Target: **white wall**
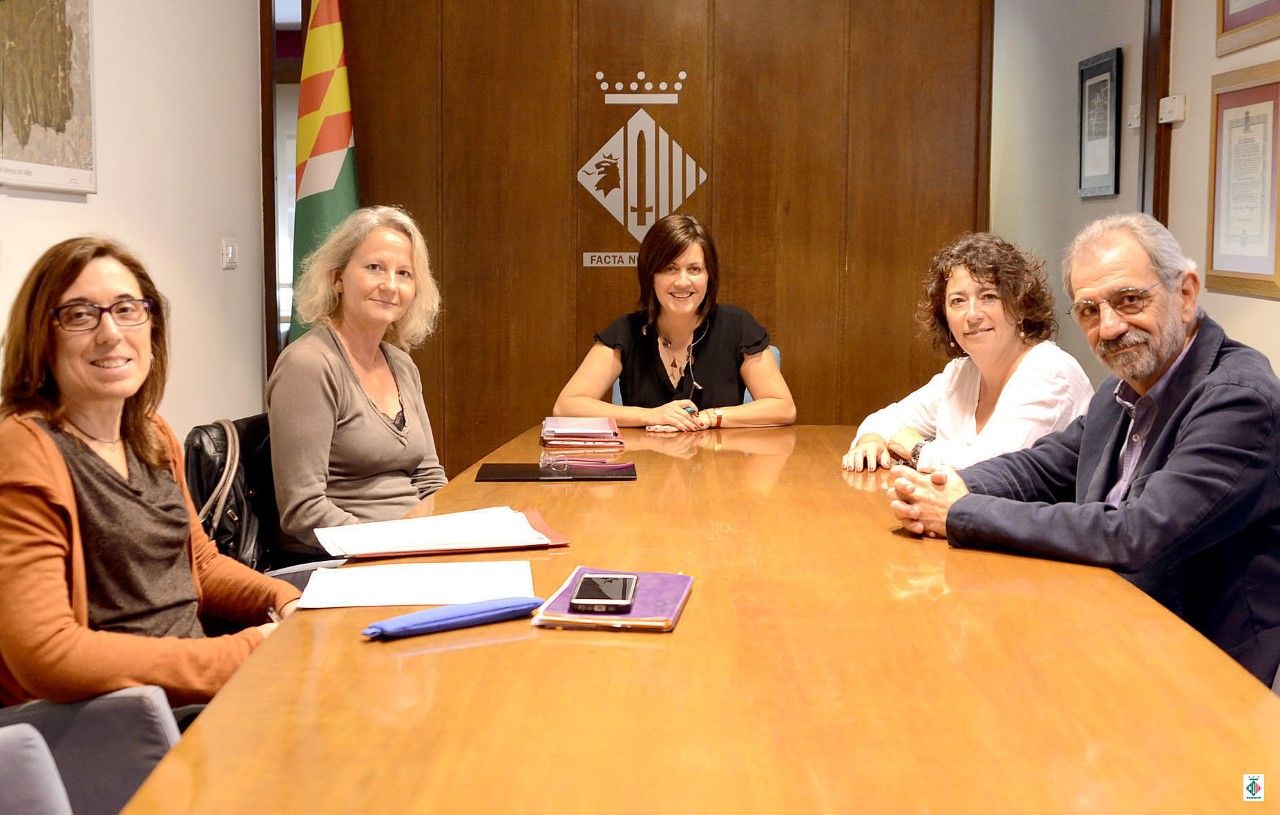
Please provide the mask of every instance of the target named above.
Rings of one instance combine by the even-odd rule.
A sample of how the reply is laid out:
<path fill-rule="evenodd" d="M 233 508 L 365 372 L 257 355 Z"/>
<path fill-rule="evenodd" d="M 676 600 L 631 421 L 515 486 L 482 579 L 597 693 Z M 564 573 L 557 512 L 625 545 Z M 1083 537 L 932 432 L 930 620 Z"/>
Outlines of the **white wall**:
<path fill-rule="evenodd" d="M 112 0 L 93 3 L 93 46 L 98 194 L 83 196 L 22 192 L 0 186 L 0 318 L 5 320 L 22 277 L 42 251 L 57 240 L 83 233 L 108 234 L 121 240 L 141 258 L 172 305 L 170 378 L 161 411 L 182 437 L 191 426 L 221 417 L 233 418 L 261 411 L 264 372 L 258 16 L 258 3 L 196 0 Z M 240 244 L 240 268 L 220 270 L 220 242 L 228 236 Z"/>
<path fill-rule="evenodd" d="M 1045 257 L 1056 271 L 1062 248 L 1083 223 L 1106 214 L 1137 209 L 1138 131 L 1123 130 L 1120 193 L 1116 198 L 1081 200 L 1073 190 L 1076 167 L 1076 62 L 1111 47 L 1122 46 L 1125 60 L 1124 106 L 1139 102 L 1144 2 L 1140 0 L 1061 2 L 1057 0 L 996 0 L 992 109 L 992 230 Z M 1202 271 L 1206 266 L 1207 202 L 1210 129 L 1210 80 L 1214 74 L 1280 59 L 1280 39 L 1219 58 L 1215 57 L 1216 3 L 1205 0 L 1178 0 L 1173 7 L 1170 92 L 1187 96 L 1187 120 L 1172 126 L 1169 227 Z M 1225 326 L 1228 334 L 1265 352 L 1275 365 L 1280 356 L 1280 301 L 1206 291 L 1201 302 L 1206 311 Z M 1061 343 L 1080 359 L 1095 380 L 1104 373 L 1073 326 L 1064 318 Z"/>
<path fill-rule="evenodd" d="M 1216 15 L 1214 2 L 1175 2 L 1173 12 L 1170 92 L 1187 96 L 1187 116 L 1184 122 L 1173 125 L 1169 225 L 1190 257 L 1203 269 L 1208 269 L 1206 255 L 1208 221 L 1207 208 L 1210 138 L 1211 76 L 1220 73 L 1280 59 L 1280 40 L 1257 45 L 1220 58 L 1215 57 Z M 1202 307 L 1225 327 L 1227 334 L 1264 352 L 1275 367 L 1280 358 L 1280 302 L 1231 294 L 1208 292 L 1201 298 Z"/>
<path fill-rule="evenodd" d="M 1097 383 L 1106 373 L 1065 311 L 1067 304 L 1060 285 L 1060 261 L 1063 248 L 1086 222 L 1105 215 L 1137 209 L 1139 131 L 1129 131 L 1122 122 L 1119 193 L 1113 197 L 1081 199 L 1076 191 L 1078 140 L 1078 62 L 1116 46 L 1123 50 L 1122 120 L 1131 104 L 1140 102 L 1142 46 L 1144 16 L 1142 0 L 996 0 L 994 25 L 991 174 L 991 230 L 1043 258 L 1057 297 L 1061 328 L 1059 344 L 1078 358 Z M 1208 0 L 1194 0 L 1212 8 Z"/>

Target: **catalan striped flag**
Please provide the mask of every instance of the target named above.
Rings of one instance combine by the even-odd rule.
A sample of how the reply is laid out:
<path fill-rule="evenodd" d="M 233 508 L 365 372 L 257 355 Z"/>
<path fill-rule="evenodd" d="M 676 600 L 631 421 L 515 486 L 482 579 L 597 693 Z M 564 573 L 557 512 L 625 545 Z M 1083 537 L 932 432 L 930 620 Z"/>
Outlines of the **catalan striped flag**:
<path fill-rule="evenodd" d="M 312 4 L 303 53 L 299 99 L 296 156 L 296 201 L 294 235 L 294 282 L 298 280 L 302 260 L 323 242 L 324 238 L 358 206 L 353 129 L 344 43 L 338 0 L 316 0 Z M 295 308 L 291 317 L 289 340 L 295 339 L 308 329 L 298 320 Z"/>

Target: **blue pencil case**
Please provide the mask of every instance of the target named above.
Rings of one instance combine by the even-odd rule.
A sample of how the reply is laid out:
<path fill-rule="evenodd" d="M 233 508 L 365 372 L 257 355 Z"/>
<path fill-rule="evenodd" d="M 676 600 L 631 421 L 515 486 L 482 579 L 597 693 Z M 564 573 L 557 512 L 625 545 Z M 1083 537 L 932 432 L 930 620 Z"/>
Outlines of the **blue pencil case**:
<path fill-rule="evenodd" d="M 530 597 L 513 597 L 470 603 L 449 605 L 401 615 L 371 624 L 361 632 L 368 639 L 391 639 L 407 637 L 525 617 L 542 605 L 543 600 Z"/>

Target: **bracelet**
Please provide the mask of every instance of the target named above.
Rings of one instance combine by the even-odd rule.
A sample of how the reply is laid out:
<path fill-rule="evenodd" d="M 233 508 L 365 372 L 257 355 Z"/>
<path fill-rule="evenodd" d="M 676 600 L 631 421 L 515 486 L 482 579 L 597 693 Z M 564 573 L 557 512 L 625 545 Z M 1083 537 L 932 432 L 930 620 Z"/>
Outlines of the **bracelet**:
<path fill-rule="evenodd" d="M 923 449 L 927 442 L 923 440 L 916 443 L 911 450 L 910 465 L 914 468 L 918 468 L 920 456 Z"/>

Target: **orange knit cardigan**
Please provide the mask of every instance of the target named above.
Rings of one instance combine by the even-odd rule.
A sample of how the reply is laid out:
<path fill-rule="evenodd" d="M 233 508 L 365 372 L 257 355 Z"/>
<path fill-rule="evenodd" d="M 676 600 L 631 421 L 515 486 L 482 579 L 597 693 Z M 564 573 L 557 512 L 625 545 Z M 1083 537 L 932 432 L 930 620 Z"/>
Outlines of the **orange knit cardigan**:
<path fill-rule="evenodd" d="M 183 475 L 181 452 L 170 427 L 157 416 L 153 420 L 167 450 L 173 475 L 182 490 L 191 521 L 187 542 L 200 612 L 250 626 L 235 634 L 202 639 L 142 636 L 89 629 L 86 575 L 74 491 L 67 465 L 49 435 L 29 416 L 10 416 L 0 422 L 0 704 L 12 704 L 37 698 L 69 702 L 125 687 L 152 684 L 165 688 L 173 705 L 209 700 L 264 638 L 253 626 L 267 621 L 267 608 L 282 606 L 300 595 L 291 585 L 258 573 L 218 552 L 199 524 Z"/>

